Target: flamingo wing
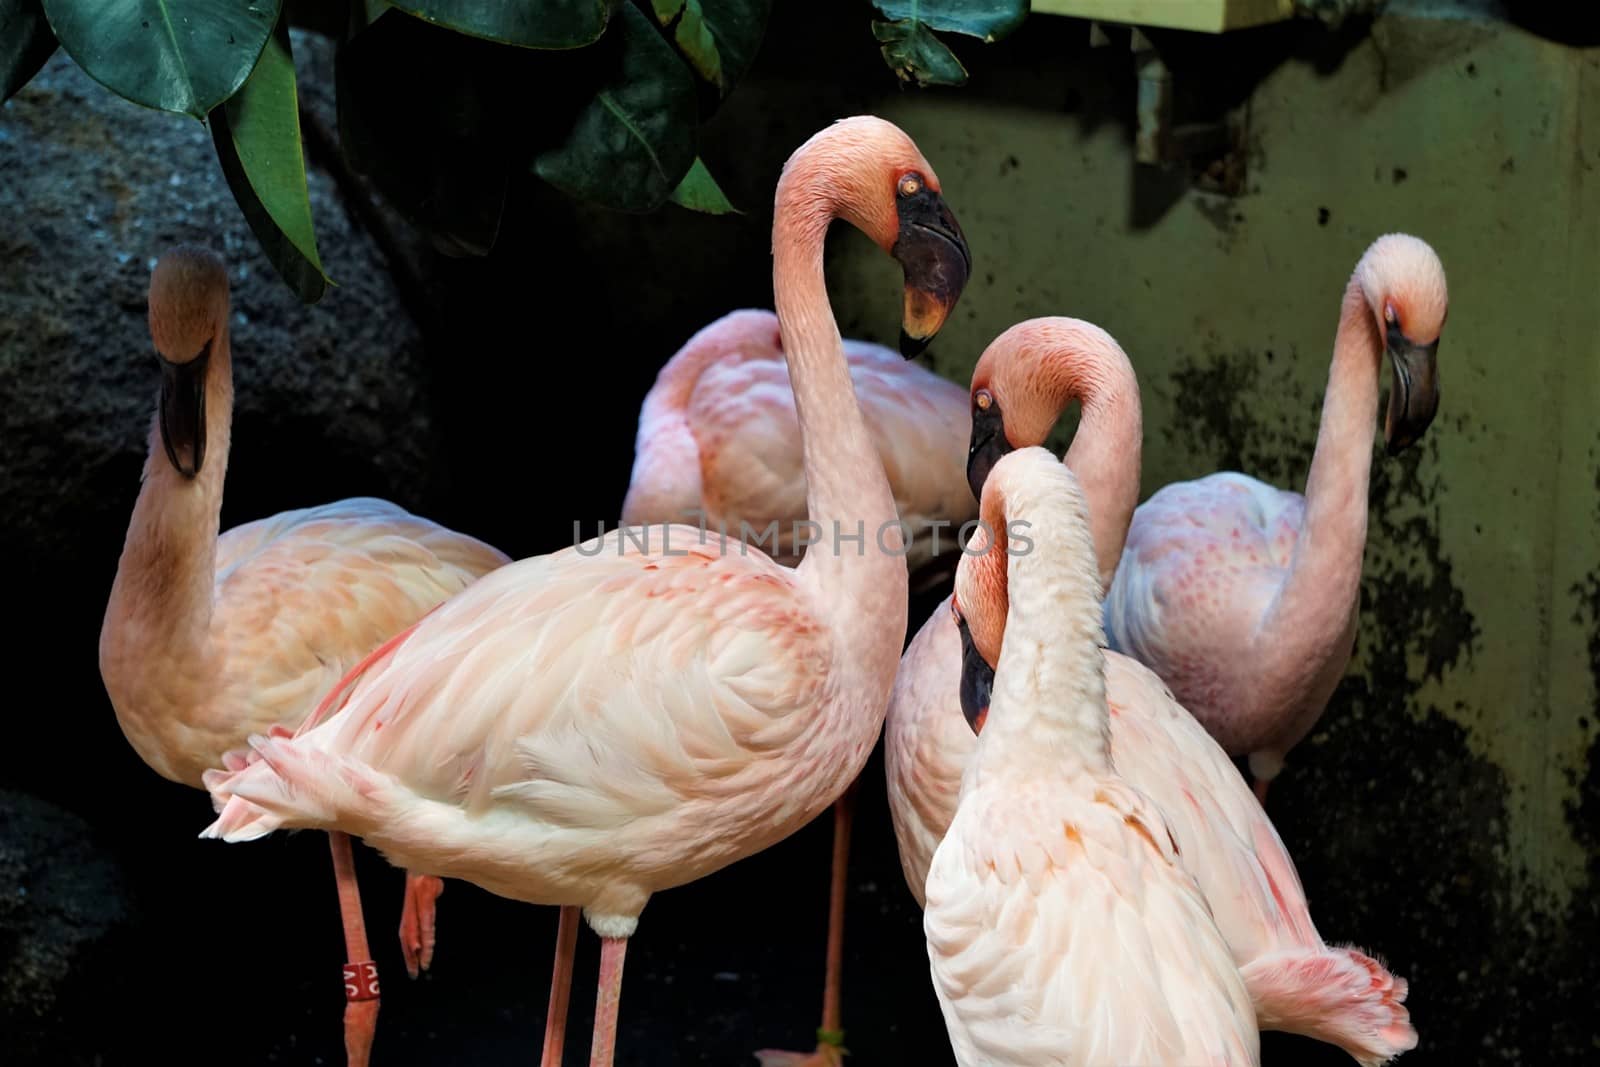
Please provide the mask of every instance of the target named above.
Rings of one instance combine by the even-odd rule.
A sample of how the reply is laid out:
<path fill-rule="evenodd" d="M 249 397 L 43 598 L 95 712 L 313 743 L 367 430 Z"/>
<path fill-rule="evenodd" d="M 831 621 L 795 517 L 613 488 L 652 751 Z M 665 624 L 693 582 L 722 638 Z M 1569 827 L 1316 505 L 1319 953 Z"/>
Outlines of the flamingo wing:
<path fill-rule="evenodd" d="M 275 723 L 293 727 L 312 710 L 320 696 L 366 653 L 486 573 L 508 562 L 507 557 L 486 544 L 413 515 L 385 501 L 359 498 L 281 514 L 231 530 L 219 539 L 214 632 L 235 674 L 228 679 L 231 691 L 247 694 L 257 713 L 250 717 L 256 730 Z"/>
<path fill-rule="evenodd" d="M 1259 1062 L 1253 1007 L 1198 889 L 1180 867 L 1159 815 L 1135 792 L 1116 781 L 1099 780 L 1072 803 L 1070 817 L 1062 818 L 1062 783 L 1039 782 L 1003 790 L 977 788 L 964 797 L 949 834 L 936 852 L 927 885 L 926 931 L 933 979 L 960 1063 L 1030 1066 L 1123 1063 L 1241 1065 Z"/>
<path fill-rule="evenodd" d="M 722 361 L 702 371 L 686 416 L 699 446 L 704 501 L 713 524 L 720 520 L 735 535 L 742 520 L 758 534 L 777 521 L 781 557 L 799 556 L 793 525 L 806 516 L 805 485 L 793 393 L 780 352 L 769 357 Z M 971 425 L 966 393 L 954 384 L 878 345 L 848 340 L 845 349 L 854 388 L 894 494 L 899 516 L 917 538 L 937 519 L 958 527 L 977 512 L 965 479 L 966 447 Z M 941 538 L 945 550 L 955 550 L 955 528 Z"/>
<path fill-rule="evenodd" d="M 1237 768 L 1201 725 L 1174 698 L 1166 685 L 1149 669 L 1124 655 L 1105 653 L 1107 690 L 1111 711 L 1112 759 L 1120 774 L 1157 803 L 1179 849 L 1182 864 L 1202 889 L 1236 962 L 1241 966 L 1259 956 L 1288 947 L 1322 948 L 1322 942 L 1311 920 L 1303 889 L 1287 849 Z"/>
<path fill-rule="evenodd" d="M 737 795 L 756 778 L 777 774 L 783 751 L 814 718 L 803 714 L 824 699 L 832 660 L 832 643 L 791 574 L 759 554 L 743 555 L 738 545 L 699 541 L 697 529 L 672 526 L 666 551 L 646 552 L 616 532 L 585 546 L 514 563 L 483 579 L 432 614 L 354 686 L 341 714 L 303 736 L 302 741 L 388 773 L 416 794 L 478 813 L 505 805 L 550 826 L 606 831 L 674 812 L 687 801 Z M 771 797 L 773 808 L 805 805 L 802 797 Z"/>
<path fill-rule="evenodd" d="M 1239 474 L 1227 472 L 1164 487 L 1136 510 L 1118 569 L 1105 599 L 1104 620 L 1109 646 L 1149 666 L 1181 696 L 1184 706 L 1199 717 L 1229 752 L 1242 752 L 1239 737 L 1250 710 L 1227 705 L 1231 667 L 1236 667 L 1240 649 L 1250 648 L 1259 622 L 1272 605 L 1282 585 L 1303 514 L 1303 499 Z"/>

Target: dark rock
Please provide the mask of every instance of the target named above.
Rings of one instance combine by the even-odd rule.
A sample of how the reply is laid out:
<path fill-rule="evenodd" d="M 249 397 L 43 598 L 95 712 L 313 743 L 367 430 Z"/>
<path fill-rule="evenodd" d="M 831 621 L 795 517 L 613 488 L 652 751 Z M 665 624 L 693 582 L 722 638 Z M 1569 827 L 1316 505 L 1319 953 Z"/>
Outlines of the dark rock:
<path fill-rule="evenodd" d="M 122 869 L 94 843 L 89 826 L 77 816 L 26 794 L 0 790 L 0 1062 L 64 1062 L 73 1033 L 99 1013 L 99 1005 L 116 981 L 103 973 L 96 989 L 92 961 L 103 955 L 106 945 L 130 918 Z"/>
<path fill-rule="evenodd" d="M 146 322 L 146 290 L 153 260 L 175 242 L 205 243 L 225 256 L 232 272 L 237 413 L 225 523 L 329 499 L 332 488 L 353 482 L 414 507 L 429 470 L 431 424 L 420 384 L 425 374 L 421 337 L 389 279 L 382 253 L 347 212 L 329 175 L 313 166 L 308 180 L 324 264 L 337 285 L 316 307 L 300 306 L 260 251 L 223 178 L 206 128 L 188 119 L 132 106 L 92 81 L 61 52 L 0 113 L 0 285 L 8 311 L 0 321 L 0 432 L 9 458 L 0 468 L 0 490 L 11 514 L 0 548 L 36 560 L 68 560 L 83 546 L 63 544 L 61 530 L 123 527 L 137 484 L 157 381 Z M 240 487 L 265 487 L 265 498 Z"/>

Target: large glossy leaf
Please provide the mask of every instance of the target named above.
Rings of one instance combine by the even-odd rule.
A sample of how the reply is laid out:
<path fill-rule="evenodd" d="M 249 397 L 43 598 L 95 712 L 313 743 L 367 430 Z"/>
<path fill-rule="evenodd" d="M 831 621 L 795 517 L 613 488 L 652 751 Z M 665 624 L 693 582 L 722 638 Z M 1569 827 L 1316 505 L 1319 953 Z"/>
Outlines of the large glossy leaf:
<path fill-rule="evenodd" d="M 748 69 L 760 45 L 770 11 L 771 0 L 652 0 L 652 8 L 660 25 L 671 31 L 676 45 L 699 74 L 726 94 Z"/>
<path fill-rule="evenodd" d="M 510 171 L 500 120 L 503 108 L 516 101 L 538 101 L 535 93 L 513 99 L 504 71 L 508 57 L 534 56 L 427 24 L 397 10 L 384 11 L 339 51 L 336 68 L 338 122 L 342 151 L 352 167 L 372 181 L 388 203 L 427 234 L 437 250 L 450 255 L 484 255 L 493 247 L 503 212 Z"/>
<path fill-rule="evenodd" d="M 0 0 L 0 104 L 9 98 L 38 72 L 56 48 L 56 40 L 44 15 L 40 0 Z"/>
<path fill-rule="evenodd" d="M 90 76 L 123 97 L 148 107 L 188 114 L 199 119 L 233 94 L 246 80 L 278 20 L 282 0 L 43 0 L 44 11 L 62 47 Z"/>
<path fill-rule="evenodd" d="M 1016 29 L 1025 20 L 1030 8 L 1029 0 L 874 0 L 874 5 L 888 20 L 922 25 L 932 30 L 959 33 L 979 38 L 988 43 L 1001 39 Z"/>
<path fill-rule="evenodd" d="M 596 59 L 608 64 L 597 92 L 580 113 L 563 142 L 538 154 L 533 168 L 541 178 L 570 195 L 621 211 L 648 212 L 665 202 L 689 170 L 695 158 L 696 90 L 693 75 L 642 12 L 624 3 L 613 21 L 613 31 L 595 49 Z"/>
<path fill-rule="evenodd" d="M 304 303 L 315 303 L 324 294 L 328 281 L 318 254 L 305 171 L 292 52 L 286 19 L 282 19 L 243 88 L 209 116 L 213 139 L 227 181 L 254 234 L 280 274 Z"/>
<path fill-rule="evenodd" d="M 722 214 L 739 213 L 720 188 L 701 159 L 696 157 L 688 172 L 671 195 L 672 201 L 688 209 L 709 214 Z"/>
<path fill-rule="evenodd" d="M 919 86 L 938 85 L 959 86 L 967 81 L 968 73 L 954 54 L 924 23 L 907 21 L 885 22 L 873 22 L 873 33 L 880 42 L 880 50 L 886 62 L 902 81 L 915 81 Z"/>
<path fill-rule="evenodd" d="M 423 20 L 483 39 L 526 48 L 557 49 L 584 47 L 600 38 L 607 24 L 608 0 L 391 0 L 394 6 Z"/>

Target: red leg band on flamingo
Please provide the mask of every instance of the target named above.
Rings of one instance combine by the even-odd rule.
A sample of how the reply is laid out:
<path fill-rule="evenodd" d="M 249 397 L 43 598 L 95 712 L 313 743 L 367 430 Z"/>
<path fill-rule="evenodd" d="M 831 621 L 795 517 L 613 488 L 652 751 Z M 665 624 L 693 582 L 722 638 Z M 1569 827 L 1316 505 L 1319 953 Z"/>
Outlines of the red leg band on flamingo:
<path fill-rule="evenodd" d="M 343 978 L 346 1000 L 352 1002 L 379 1000 L 378 972 L 375 961 L 367 960 L 347 963 L 343 966 Z"/>

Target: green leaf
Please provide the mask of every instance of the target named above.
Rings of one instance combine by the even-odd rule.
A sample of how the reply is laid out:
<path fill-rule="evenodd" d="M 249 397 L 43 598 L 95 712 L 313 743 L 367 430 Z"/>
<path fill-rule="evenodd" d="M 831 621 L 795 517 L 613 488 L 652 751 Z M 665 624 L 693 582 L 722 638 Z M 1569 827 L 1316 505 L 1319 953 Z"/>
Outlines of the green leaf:
<path fill-rule="evenodd" d="M 127 100 L 153 108 L 187 114 L 201 120 L 245 83 L 278 19 L 282 0 L 43 0 L 43 9 L 63 49 L 94 79 Z"/>
<path fill-rule="evenodd" d="M 872 28 L 875 37 L 881 42 L 880 50 L 885 60 L 901 81 L 915 81 L 919 86 L 938 85 L 960 86 L 968 80 L 967 72 L 952 51 L 923 23 L 906 21 L 889 22 L 875 21 Z"/>
<path fill-rule="evenodd" d="M 674 38 L 681 51 L 701 77 L 720 88 L 724 86 L 721 58 L 716 41 L 705 19 L 699 0 L 686 0 L 678 17 Z"/>
<path fill-rule="evenodd" d="M 671 195 L 671 201 L 691 210 L 716 215 L 733 213 L 741 214 L 727 198 L 700 158 L 696 157 L 688 172 Z"/>
<path fill-rule="evenodd" d="M 652 0 L 652 8 L 661 27 L 672 29 L 676 45 L 703 79 L 719 87 L 725 95 L 746 71 L 760 47 L 772 0 Z"/>
<path fill-rule="evenodd" d="M 695 160 L 694 135 L 697 121 L 696 88 L 692 74 L 642 12 L 625 3 L 619 10 L 614 32 L 596 48 L 611 64 L 592 100 L 583 108 L 563 142 L 538 154 L 533 164 L 537 175 L 565 193 L 620 211 L 647 213 L 665 203 Z"/>
<path fill-rule="evenodd" d="M 0 104 L 31 80 L 53 53 L 58 43 L 44 15 L 40 0 L 0 0 Z"/>
<path fill-rule="evenodd" d="M 241 89 L 209 117 L 213 138 L 225 177 L 250 226 L 275 268 L 304 303 L 320 300 L 329 281 L 319 259 L 305 173 L 294 68 L 286 17 L 266 46 L 254 71 Z"/>
<path fill-rule="evenodd" d="M 874 0 L 874 5 L 888 20 L 921 24 L 932 30 L 958 33 L 979 38 L 989 44 L 1006 36 L 1022 24 L 1029 12 L 1030 0 Z"/>
<path fill-rule="evenodd" d="M 476 37 L 504 44 L 537 49 L 561 49 L 583 47 L 599 39 L 608 23 L 608 0 L 391 0 L 394 6 L 423 20 Z"/>

